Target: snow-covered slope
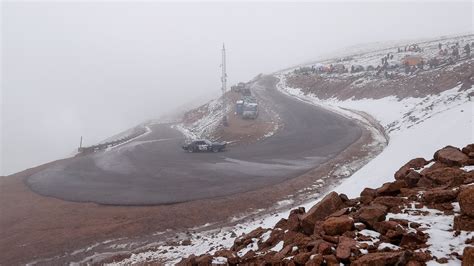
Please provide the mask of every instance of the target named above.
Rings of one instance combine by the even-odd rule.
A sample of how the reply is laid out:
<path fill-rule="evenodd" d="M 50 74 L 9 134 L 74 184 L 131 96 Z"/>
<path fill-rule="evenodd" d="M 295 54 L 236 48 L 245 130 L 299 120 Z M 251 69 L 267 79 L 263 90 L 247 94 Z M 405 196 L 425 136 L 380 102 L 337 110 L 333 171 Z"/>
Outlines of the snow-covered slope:
<path fill-rule="evenodd" d="M 313 95 L 305 95 L 299 89 L 285 87 L 284 76 L 281 77 L 280 89 L 286 93 L 302 100 L 316 104 L 340 113 L 348 115 L 354 111 L 362 111 L 376 118 L 385 129 L 390 139 L 389 143 L 383 152 L 362 168 L 355 173 L 334 191 L 344 193 L 351 197 L 357 196 L 364 187 L 376 187 L 391 180 L 394 172 L 402 165 L 412 158 L 419 157 L 430 158 L 435 151 L 442 145 L 462 146 L 474 142 L 474 126 L 473 122 L 474 112 L 474 98 L 467 95 L 474 93 L 474 88 L 462 91 L 459 86 L 435 95 L 431 95 L 424 98 L 407 98 L 399 100 L 394 97 L 388 97 L 380 99 L 369 99 L 340 101 L 335 99 L 321 100 Z"/>

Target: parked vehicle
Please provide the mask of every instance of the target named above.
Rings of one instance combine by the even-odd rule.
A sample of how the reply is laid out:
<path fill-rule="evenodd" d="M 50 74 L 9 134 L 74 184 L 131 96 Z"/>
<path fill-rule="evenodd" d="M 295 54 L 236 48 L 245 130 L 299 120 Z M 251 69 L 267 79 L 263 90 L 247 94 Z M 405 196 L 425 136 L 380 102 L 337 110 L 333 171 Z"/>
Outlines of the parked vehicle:
<path fill-rule="evenodd" d="M 243 100 L 240 100 L 236 101 L 236 109 L 235 111 L 237 115 L 242 115 L 243 111 L 244 100 L 243 102 Z"/>
<path fill-rule="evenodd" d="M 243 108 L 242 117 L 245 119 L 256 119 L 258 115 L 258 105 L 259 104 L 250 102 L 245 102 L 243 106 Z"/>
<path fill-rule="evenodd" d="M 226 148 L 226 142 L 212 142 L 208 140 L 195 140 L 190 142 L 183 144 L 182 148 L 186 151 L 191 152 L 221 152 L 225 150 Z"/>

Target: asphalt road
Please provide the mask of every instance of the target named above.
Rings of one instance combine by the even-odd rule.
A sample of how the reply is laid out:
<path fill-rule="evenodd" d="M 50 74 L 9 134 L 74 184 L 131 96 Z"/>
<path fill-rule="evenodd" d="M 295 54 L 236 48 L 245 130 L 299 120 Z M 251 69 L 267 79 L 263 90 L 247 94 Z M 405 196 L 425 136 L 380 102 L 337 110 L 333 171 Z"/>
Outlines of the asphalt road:
<path fill-rule="evenodd" d="M 131 142 L 108 151 L 100 152 L 63 161 L 27 178 L 25 183 L 34 191 L 43 195 L 73 201 L 120 205 L 142 205 L 169 204 L 200 199 L 218 197 L 243 192 L 278 183 L 297 176 L 330 159 L 358 139 L 362 130 L 353 122 L 333 113 L 287 96 L 276 90 L 274 83 L 267 80 L 256 85 L 253 92 L 258 96 L 259 101 L 269 106 L 280 115 L 283 126 L 276 134 L 262 141 L 249 145 L 236 146 L 223 153 L 186 153 L 180 147 L 185 139 L 180 132 L 165 124 L 151 126 L 152 132 Z"/>

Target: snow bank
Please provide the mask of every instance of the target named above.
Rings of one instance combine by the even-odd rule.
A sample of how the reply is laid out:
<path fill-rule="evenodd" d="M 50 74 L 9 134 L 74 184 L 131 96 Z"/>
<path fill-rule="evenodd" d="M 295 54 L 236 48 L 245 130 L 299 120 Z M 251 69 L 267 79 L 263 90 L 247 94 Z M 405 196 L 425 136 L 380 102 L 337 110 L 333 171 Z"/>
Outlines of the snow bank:
<path fill-rule="evenodd" d="M 474 92 L 474 87 L 460 92 L 460 85 L 436 95 L 432 95 L 422 98 L 407 98 L 399 100 L 395 97 L 388 97 L 380 99 L 367 99 L 342 101 L 335 99 L 322 100 L 311 94 L 305 94 L 299 89 L 286 87 L 285 75 L 280 75 L 280 83 L 277 87 L 285 93 L 304 101 L 321 106 L 352 118 L 358 118 L 357 111 L 361 111 L 375 117 L 386 131 L 390 140 L 385 150 L 334 190 L 339 193 L 344 193 L 351 197 L 356 197 L 366 187 L 378 187 L 393 179 L 393 175 L 401 165 L 413 158 L 420 157 L 431 158 L 434 152 L 442 146 L 449 145 L 461 147 L 474 142 L 474 101 L 468 95 Z"/>
<path fill-rule="evenodd" d="M 179 131 L 184 135 L 186 139 L 192 140 L 202 138 L 211 138 L 212 134 L 222 121 L 224 114 L 228 112 L 231 107 L 230 103 L 227 103 L 225 113 L 222 107 L 222 98 L 218 98 L 209 102 L 208 104 L 201 107 L 195 110 L 196 111 L 204 112 L 203 116 L 199 119 L 190 124 L 186 123 L 182 123 L 172 126 Z M 225 100 L 228 101 L 228 99 Z"/>

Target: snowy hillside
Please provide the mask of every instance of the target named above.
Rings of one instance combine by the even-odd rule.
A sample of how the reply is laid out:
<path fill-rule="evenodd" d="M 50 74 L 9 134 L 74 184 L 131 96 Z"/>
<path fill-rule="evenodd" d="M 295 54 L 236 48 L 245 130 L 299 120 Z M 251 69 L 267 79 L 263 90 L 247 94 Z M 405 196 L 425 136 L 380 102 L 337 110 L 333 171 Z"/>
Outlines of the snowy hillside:
<path fill-rule="evenodd" d="M 388 97 L 380 99 L 369 99 L 340 101 L 336 99 L 322 100 L 311 94 L 304 94 L 300 90 L 286 87 L 283 74 L 279 86 L 282 91 L 303 101 L 313 103 L 350 117 L 354 111 L 363 111 L 376 118 L 384 128 L 390 139 L 389 144 L 382 153 L 361 169 L 335 190 L 350 196 L 355 196 L 365 187 L 376 187 L 391 179 L 398 166 L 415 157 L 430 157 L 435 150 L 441 145 L 448 145 L 461 146 L 474 142 L 474 126 L 473 122 L 474 112 L 474 97 L 468 95 L 474 93 L 473 87 L 467 90 L 460 90 L 460 85 L 436 95 L 432 95 L 422 98 L 407 98 L 399 100 L 394 97 Z M 371 177 L 368 181 L 367 176 Z"/>

